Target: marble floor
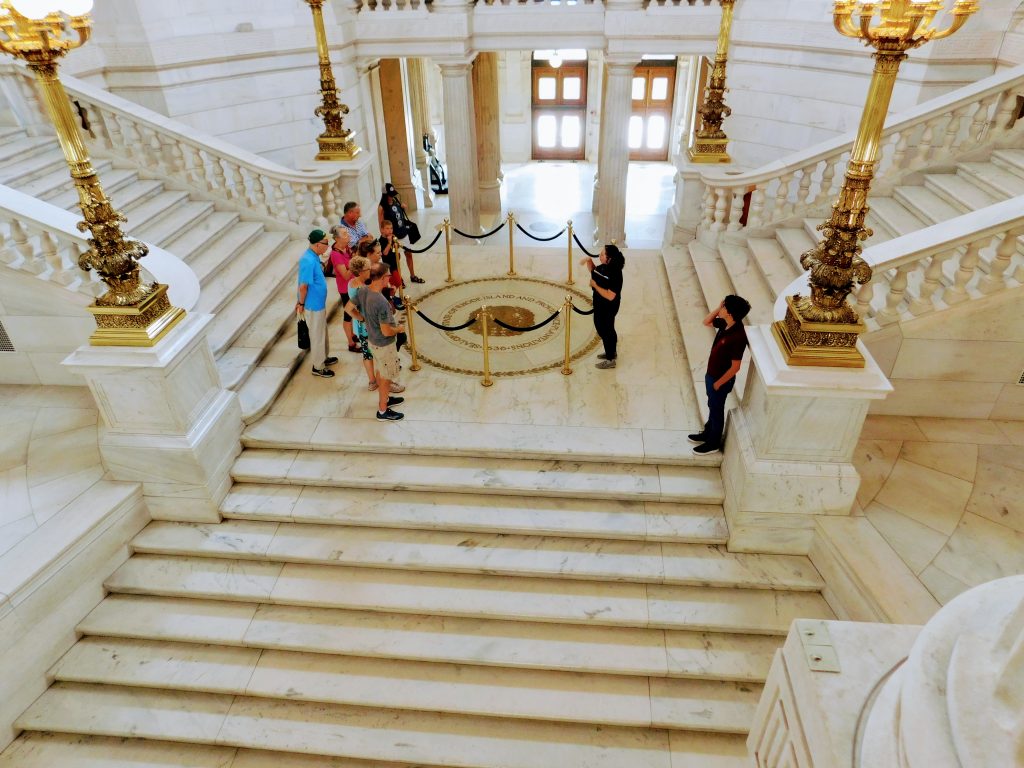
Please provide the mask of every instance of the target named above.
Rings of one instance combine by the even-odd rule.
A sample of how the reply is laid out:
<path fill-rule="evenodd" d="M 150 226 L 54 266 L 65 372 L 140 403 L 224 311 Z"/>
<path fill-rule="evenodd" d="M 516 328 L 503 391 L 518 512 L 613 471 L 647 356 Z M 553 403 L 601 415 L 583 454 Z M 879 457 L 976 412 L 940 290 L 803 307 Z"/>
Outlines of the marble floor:
<path fill-rule="evenodd" d="M 663 263 L 658 251 L 628 250 L 621 310 L 615 323 L 619 336 L 619 366 L 613 370 L 595 370 L 597 347 L 573 364 L 573 375 L 563 376 L 557 368 L 530 375 L 498 378 L 493 387 L 483 388 L 478 377 L 423 366 L 419 372 L 408 371 L 409 358 L 403 350 L 403 381 L 408 387 L 401 409 L 409 420 L 449 421 L 488 424 L 529 424 L 539 426 L 629 427 L 686 430 L 698 426 L 698 409 L 677 321 L 665 284 Z M 375 419 L 376 394 L 367 390 L 367 377 L 360 357 L 343 351 L 333 379 L 315 378 L 303 364 L 269 411 L 273 416 L 307 416 Z M 507 249 L 489 246 L 464 246 L 453 249 L 454 272 L 458 280 L 500 276 L 507 272 Z M 567 257 L 553 258 L 551 249 L 516 247 L 518 274 L 564 282 Z M 417 269 L 428 281 L 423 285 L 409 285 L 410 294 L 417 297 L 444 285 L 444 258 L 417 260 Z M 344 349 L 340 318 L 334 319 L 329 331 L 333 349 Z M 428 334 L 441 333 L 421 321 L 416 324 L 417 338 L 426 346 Z M 593 327 L 591 318 L 576 316 L 580 328 Z M 587 288 L 577 264 L 577 289 Z M 385 424 L 380 427 L 401 429 L 401 424 Z"/>
<path fill-rule="evenodd" d="M 854 514 L 864 514 L 938 600 L 944 604 L 968 588 L 990 580 L 1024 572 L 1024 421 L 1000 421 L 889 416 L 868 416 L 854 462 L 862 478 Z"/>
<path fill-rule="evenodd" d="M 104 473 L 97 444 L 97 409 L 87 388 L 22 386 L 0 386 L 0 544 L 0 555 L 4 554 L 102 479 Z"/>
<path fill-rule="evenodd" d="M 594 178 L 597 165 L 580 162 L 545 161 L 503 165 L 504 180 L 501 188 L 502 214 L 483 216 L 485 226 L 494 226 L 507 212 L 512 211 L 521 225 L 536 236 L 549 237 L 563 229 L 570 218 L 581 241 L 588 245 L 596 224 L 592 210 Z M 648 162 L 630 162 L 627 180 L 626 203 L 626 233 L 628 245 L 633 248 L 659 248 L 664 237 L 665 216 L 674 199 L 674 166 L 668 163 Z M 424 208 L 411 214 L 421 227 L 433 228 L 449 213 L 447 195 L 436 195 L 433 208 Z M 517 231 L 515 235 L 515 243 L 546 246 Z M 565 248 L 565 236 L 550 242 L 549 247 Z M 506 244 L 508 236 L 503 232 L 494 237 Z M 496 243 L 492 237 L 487 243 Z"/>

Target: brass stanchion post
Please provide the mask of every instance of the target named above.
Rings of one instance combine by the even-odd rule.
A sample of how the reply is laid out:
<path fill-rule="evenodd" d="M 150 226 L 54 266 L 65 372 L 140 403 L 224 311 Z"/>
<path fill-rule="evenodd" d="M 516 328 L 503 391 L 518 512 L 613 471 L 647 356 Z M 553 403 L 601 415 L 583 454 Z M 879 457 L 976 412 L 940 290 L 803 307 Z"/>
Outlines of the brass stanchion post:
<path fill-rule="evenodd" d="M 322 12 L 323 0 L 306 0 L 312 12 L 317 45 L 322 103 L 313 113 L 324 120 L 325 130 L 317 139 L 319 151 L 314 159 L 322 161 L 352 160 L 361 150 L 353 140 L 354 133 L 343 126 L 343 116 L 349 113 L 349 108 L 340 102 L 331 63 Z"/>
<path fill-rule="evenodd" d="M 567 295 L 563 308 L 564 314 L 565 333 L 564 352 L 564 359 L 561 371 L 562 375 L 569 375 L 573 372 L 570 366 L 571 344 L 571 326 L 572 304 L 572 295 Z"/>
<path fill-rule="evenodd" d="M 856 285 L 869 282 L 873 271 L 861 256 L 861 243 L 873 234 L 865 225 L 868 195 L 880 151 L 882 130 L 900 65 L 907 57 L 907 52 L 930 41 L 948 37 L 958 30 L 979 7 L 977 0 L 957 0 L 950 12 L 953 20 L 945 30 L 933 27 L 934 18 L 943 8 L 943 2 L 915 2 L 911 0 L 887 0 L 881 4 L 843 0 L 836 0 L 834 7 L 834 26 L 841 35 L 861 39 L 875 48 L 875 65 L 859 127 L 849 158 L 844 181 L 830 218 L 816 227 L 824 233 L 823 239 L 800 257 L 801 266 L 809 272 L 810 297 L 788 296 L 785 319 L 772 324 L 773 333 L 788 364 L 836 367 L 864 367 L 865 361 L 855 344 L 866 327 L 847 298 Z M 879 23 L 872 28 L 874 14 L 879 14 Z"/>
<path fill-rule="evenodd" d="M 443 226 L 445 238 L 447 273 L 446 283 L 451 283 L 455 281 L 452 274 L 451 234 L 451 224 L 450 219 L 445 218 L 443 222 Z"/>
<path fill-rule="evenodd" d="M 481 385 L 485 387 L 490 387 L 493 383 L 490 373 L 489 350 L 488 307 L 485 305 L 481 307 L 479 318 L 482 325 L 482 337 L 484 368 Z"/>
<path fill-rule="evenodd" d="M 418 362 L 414 325 L 414 316 L 416 313 L 416 307 L 414 302 L 405 303 L 407 315 L 406 320 L 407 322 L 411 360 L 410 370 L 414 372 L 421 370 L 421 367 Z"/>
<path fill-rule="evenodd" d="M 699 126 L 695 133 L 693 146 L 688 150 L 688 156 L 691 162 L 702 163 L 731 162 L 727 150 L 728 138 L 722 127 L 723 120 L 731 114 L 731 110 L 725 103 L 727 61 L 735 0 L 720 0 L 722 12 L 716 55 L 712 69 L 704 94 L 704 102 L 698 111 L 699 115 Z"/>
<path fill-rule="evenodd" d="M 567 242 L 568 270 L 567 285 L 572 285 L 574 281 L 573 274 L 573 240 L 574 234 L 572 221 L 571 219 L 567 221 Z"/>
<path fill-rule="evenodd" d="M 115 209 L 103 190 L 82 138 L 66 92 L 58 76 L 58 62 L 66 53 L 83 45 L 90 37 L 90 2 L 79 0 L 42 4 L 34 18 L 23 15 L 7 0 L 0 0 L 0 50 L 26 62 L 39 84 L 46 110 L 53 124 L 79 198 L 79 204 L 84 220 L 78 223 L 78 230 L 90 232 L 90 250 L 79 257 L 78 266 L 84 270 L 96 269 L 108 290 L 87 307 L 98 327 L 88 341 L 95 346 L 153 346 L 186 315 L 183 309 L 172 306 L 168 298 L 166 285 L 141 282 L 139 260 L 149 253 L 146 244 L 125 237 L 120 228 L 126 217 Z"/>
<path fill-rule="evenodd" d="M 510 211 L 507 215 L 506 220 L 509 231 L 508 235 L 509 245 L 509 269 L 508 276 L 516 276 L 514 257 L 514 228 L 515 220 L 514 213 Z"/>

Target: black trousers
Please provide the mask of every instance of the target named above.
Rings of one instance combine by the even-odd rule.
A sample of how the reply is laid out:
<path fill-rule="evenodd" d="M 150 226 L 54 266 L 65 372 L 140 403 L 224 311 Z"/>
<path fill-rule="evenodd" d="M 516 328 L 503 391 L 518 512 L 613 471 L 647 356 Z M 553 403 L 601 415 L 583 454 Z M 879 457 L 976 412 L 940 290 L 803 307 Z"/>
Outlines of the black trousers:
<path fill-rule="evenodd" d="M 594 315 L 594 321 L 595 329 L 604 344 L 604 353 L 608 359 L 615 359 L 617 355 L 617 335 L 614 325 L 619 306 L 616 302 L 615 304 L 595 304 Z"/>

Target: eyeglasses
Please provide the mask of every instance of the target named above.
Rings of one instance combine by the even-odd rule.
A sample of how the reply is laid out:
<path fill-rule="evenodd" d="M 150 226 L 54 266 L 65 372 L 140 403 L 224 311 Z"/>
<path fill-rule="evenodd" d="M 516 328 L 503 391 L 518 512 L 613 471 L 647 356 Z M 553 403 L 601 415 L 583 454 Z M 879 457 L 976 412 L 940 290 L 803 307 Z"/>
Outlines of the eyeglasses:
<path fill-rule="evenodd" d="M 331 241 L 327 240 L 323 240 L 318 243 L 320 245 L 329 245 Z"/>

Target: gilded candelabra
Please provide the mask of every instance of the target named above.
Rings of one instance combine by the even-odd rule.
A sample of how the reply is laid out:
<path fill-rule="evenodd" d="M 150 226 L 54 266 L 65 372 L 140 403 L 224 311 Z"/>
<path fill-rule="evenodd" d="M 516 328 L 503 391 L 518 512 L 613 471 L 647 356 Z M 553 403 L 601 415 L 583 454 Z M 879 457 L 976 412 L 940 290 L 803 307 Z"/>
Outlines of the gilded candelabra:
<path fill-rule="evenodd" d="M 720 0 L 722 12 L 716 55 L 704 94 L 703 105 L 697 110 L 700 119 L 693 143 L 688 152 L 690 161 L 700 163 L 726 163 L 731 161 L 727 151 L 728 138 L 722 127 L 723 121 L 731 114 L 731 110 L 725 103 L 727 62 L 735 0 Z"/>
<path fill-rule="evenodd" d="M 944 9 L 943 0 L 885 0 L 881 3 L 835 0 L 834 25 L 841 35 L 861 39 L 874 49 L 875 64 L 866 101 L 838 200 L 833 205 L 831 217 L 816 228 L 824 233 L 821 242 L 801 256 L 800 263 L 809 272 L 810 296 L 788 296 L 786 318 L 773 324 L 773 331 L 790 364 L 844 367 L 863 367 L 865 363 L 855 344 L 865 325 L 847 300 L 856 285 L 870 281 L 872 268 L 861 258 L 861 243 L 873 233 L 864 223 L 869 209 L 867 199 L 879 153 L 883 128 L 898 70 L 908 51 L 956 32 L 979 7 L 977 0 L 956 0 L 948 26 L 941 29 L 933 25 L 936 15 Z M 876 13 L 879 20 L 872 26 Z"/>
<path fill-rule="evenodd" d="M 326 130 L 317 138 L 319 150 L 315 160 L 326 161 L 351 160 L 362 150 L 353 141 L 354 133 L 344 127 L 343 116 L 348 114 L 349 108 L 340 102 L 330 58 L 322 12 L 323 0 L 306 0 L 312 11 L 318 51 L 322 104 L 315 109 L 315 114 L 323 119 Z"/>
<path fill-rule="evenodd" d="M 84 44 L 89 38 L 91 0 L 0 0 L 0 50 L 24 61 L 36 77 L 47 112 L 53 124 L 77 191 L 84 220 L 78 223 L 79 231 L 90 231 L 90 250 L 80 257 L 79 265 L 83 270 L 95 269 L 108 289 L 88 307 L 98 326 L 89 341 L 95 345 L 151 346 L 184 317 L 184 310 L 171 306 L 166 285 L 142 283 L 138 260 L 148 254 L 146 244 L 125 237 L 119 225 L 127 219 L 112 206 L 103 189 L 89 157 L 58 73 L 58 62 L 61 57 Z"/>

